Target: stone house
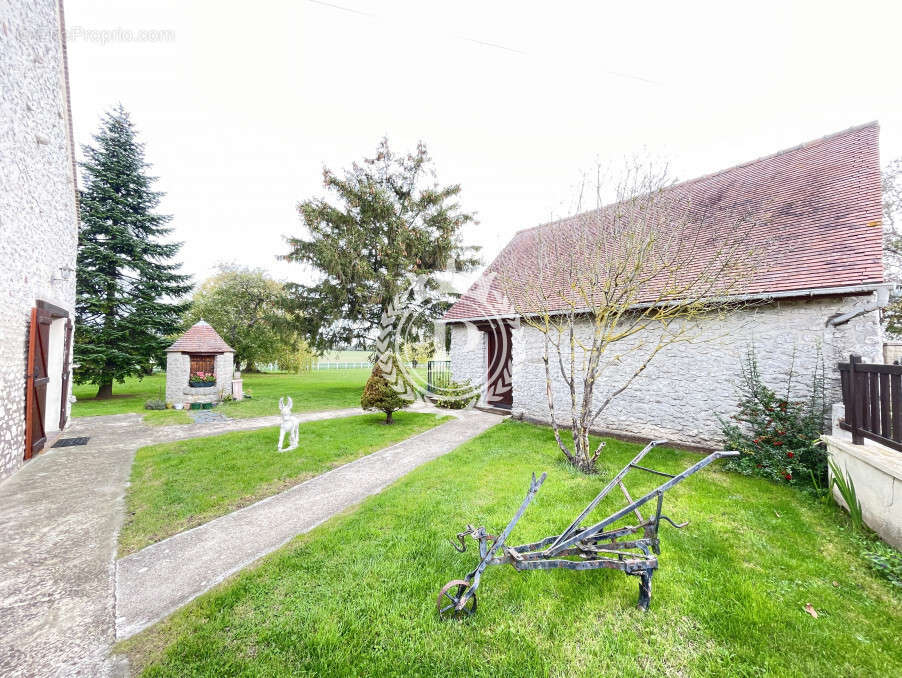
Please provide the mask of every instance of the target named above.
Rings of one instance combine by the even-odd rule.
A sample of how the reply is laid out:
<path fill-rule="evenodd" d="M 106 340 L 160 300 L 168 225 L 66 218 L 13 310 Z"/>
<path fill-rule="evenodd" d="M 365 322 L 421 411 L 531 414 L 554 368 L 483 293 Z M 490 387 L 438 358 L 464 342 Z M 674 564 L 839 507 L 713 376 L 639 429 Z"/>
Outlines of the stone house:
<path fill-rule="evenodd" d="M 174 404 L 209 403 L 221 401 L 225 395 L 232 395 L 234 368 L 234 351 L 220 336 L 213 327 L 201 319 L 167 349 L 166 390 L 166 402 Z M 211 386 L 191 386 L 190 377 L 198 373 L 215 373 L 215 384 Z"/>
<path fill-rule="evenodd" d="M 876 121 L 667 189 L 691 194 L 693 206 L 740 205 L 751 213 L 755 229 L 772 238 L 774 250 L 769 259 L 736 294 L 738 299 L 755 301 L 725 318 L 702 319 L 699 341 L 673 344 L 661 351 L 629 389 L 617 396 L 596 422 L 598 431 L 630 437 L 661 438 L 689 445 L 713 447 L 720 437 L 720 420 L 734 412 L 740 365 L 751 347 L 755 350 L 764 380 L 776 387 L 785 384 L 790 369 L 797 384 L 809 384 L 819 363 L 826 367 L 829 402 L 840 401 L 836 363 L 854 351 L 868 362 L 882 360 L 882 336 L 879 307 L 888 298 L 882 262 L 881 185 L 878 142 L 879 128 Z M 528 313 L 523 304 L 513 304 L 497 278 L 503 261 L 515 261 L 526 279 L 535 280 L 539 239 L 564 239 L 580 215 L 518 232 L 495 261 L 443 317 L 450 328 L 453 379 L 468 379 L 482 387 L 481 404 L 510 410 L 515 417 L 549 423 L 542 333 L 520 322 L 515 308 Z M 569 419 L 569 390 L 556 367 L 552 371 L 558 423 Z M 594 393 L 596 406 L 612 389 L 603 379 Z M 608 355 L 606 366 L 615 377 L 620 366 Z M 588 335 L 589 323 L 583 320 L 576 333 Z"/>
<path fill-rule="evenodd" d="M 5 4 L 0 21 L 0 144 L 0 374 L 0 480 L 9 475 L 51 443 L 68 421 L 71 389 L 71 342 L 75 300 L 75 271 L 78 231 L 76 186 L 63 13 L 58 0 L 33 0 Z"/>

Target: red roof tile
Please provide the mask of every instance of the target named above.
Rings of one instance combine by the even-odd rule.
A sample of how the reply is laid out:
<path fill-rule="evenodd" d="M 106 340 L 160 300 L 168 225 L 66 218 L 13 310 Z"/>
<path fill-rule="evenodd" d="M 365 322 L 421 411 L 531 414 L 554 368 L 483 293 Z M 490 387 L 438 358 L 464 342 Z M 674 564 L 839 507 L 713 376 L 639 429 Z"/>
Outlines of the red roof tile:
<path fill-rule="evenodd" d="M 217 353 L 234 352 L 215 330 L 212 326 L 201 320 L 194 325 L 165 351 L 170 352 L 195 353 Z"/>
<path fill-rule="evenodd" d="M 749 235 L 752 247 L 768 242 L 765 260 L 733 292 L 739 294 L 764 294 L 851 286 L 883 282 L 881 179 L 879 161 L 879 125 L 872 122 L 725 170 L 676 185 L 666 191 L 672 197 L 722 221 L 721 227 L 732 228 L 731 218 L 741 210 L 747 222 L 754 224 Z M 597 210 L 518 232 L 477 281 L 445 314 L 445 320 L 472 319 L 512 314 L 514 308 L 525 309 L 527 292 L 512 304 L 504 298 L 497 274 L 514 262 L 519 280 L 537 280 L 539 242 L 580 242 L 574 233 Z M 718 238 L 712 237 L 695 249 L 698 260 L 703 261 Z M 517 288 L 507 285 L 508 294 L 517 294 Z M 716 235 L 718 223 L 710 225 Z"/>

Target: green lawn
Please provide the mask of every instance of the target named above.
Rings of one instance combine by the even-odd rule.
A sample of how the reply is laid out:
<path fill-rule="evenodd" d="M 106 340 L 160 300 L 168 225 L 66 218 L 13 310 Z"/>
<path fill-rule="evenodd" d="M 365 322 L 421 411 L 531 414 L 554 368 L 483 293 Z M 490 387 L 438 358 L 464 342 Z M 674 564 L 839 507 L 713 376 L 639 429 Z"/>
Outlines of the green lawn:
<path fill-rule="evenodd" d="M 188 424 L 194 423 L 186 410 L 176 410 L 155 410 L 146 412 L 143 419 L 144 423 L 151 426 L 164 426 Z"/>
<path fill-rule="evenodd" d="M 477 616 L 463 622 L 439 622 L 434 609 L 439 586 L 463 575 L 476 564 L 475 541 L 460 555 L 447 540 L 470 522 L 498 534 L 526 494 L 530 472 L 548 471 L 549 477 L 511 537 L 510 544 L 522 543 L 560 532 L 597 492 L 603 480 L 576 474 L 560 463 L 550 431 L 510 421 L 414 472 L 358 508 L 333 519 L 211 591 L 165 621 L 118 646 L 146 676 L 654 676 L 902 676 L 902 613 L 899 596 L 858 558 L 845 515 L 786 487 L 709 468 L 666 493 L 665 514 L 691 523 L 682 531 L 662 525 L 662 551 L 650 612 L 636 611 L 637 580 L 615 571 L 518 573 L 509 567 L 492 567 L 483 576 Z M 675 472 L 699 457 L 660 448 L 646 457 L 648 465 Z M 611 470 L 628 461 L 638 446 L 611 441 L 605 453 Z M 639 482 L 626 478 L 634 497 L 660 479 L 648 475 Z M 808 602 L 820 613 L 817 620 L 803 610 Z"/>
<path fill-rule="evenodd" d="M 244 375 L 244 390 L 253 396 L 240 402 L 221 404 L 219 409 L 228 417 L 245 418 L 278 414 L 278 399 L 284 395 L 292 396 L 295 412 L 324 410 L 359 406 L 360 396 L 370 370 L 356 369 L 350 370 L 313 371 L 304 374 L 264 373 Z M 165 374 L 160 373 L 139 379 L 129 378 L 122 384 L 114 383 L 112 399 L 96 400 L 97 385 L 75 385 L 73 391 L 78 400 L 73 406 L 72 413 L 74 417 L 126 413 L 145 413 L 144 404 L 149 398 L 165 399 Z M 177 417 L 174 412 L 168 415 L 160 414 L 145 417 L 145 422 L 154 424 L 173 423 L 189 423 L 188 417 Z"/>
<path fill-rule="evenodd" d="M 144 403 L 150 399 L 165 399 L 165 374 L 161 373 L 146 376 L 142 379 L 128 378 L 123 384 L 113 383 L 113 397 L 108 399 L 99 399 L 95 398 L 98 388 L 96 384 L 73 384 L 73 394 L 77 399 L 72 408 L 72 416 L 76 417 L 128 413 L 144 413 Z"/>
<path fill-rule="evenodd" d="M 220 410 L 229 417 L 246 418 L 279 414 L 278 401 L 282 396 L 291 396 L 293 400 L 293 411 L 297 412 L 359 407 L 362 391 L 371 370 L 366 369 L 313 371 L 302 374 L 244 374 L 244 391 L 252 393 L 252 398 L 239 402 L 223 403 Z"/>
<path fill-rule="evenodd" d="M 299 427 L 299 448 L 279 454 L 276 449 L 280 429 L 273 428 L 160 444 L 139 449 L 134 462 L 126 497 L 126 521 L 120 533 L 119 556 L 124 556 L 147 545 L 279 492 L 308 478 L 433 427 L 448 418 L 424 413 L 398 412 L 392 426 L 383 425 L 385 415 L 377 414 L 305 423 Z"/>

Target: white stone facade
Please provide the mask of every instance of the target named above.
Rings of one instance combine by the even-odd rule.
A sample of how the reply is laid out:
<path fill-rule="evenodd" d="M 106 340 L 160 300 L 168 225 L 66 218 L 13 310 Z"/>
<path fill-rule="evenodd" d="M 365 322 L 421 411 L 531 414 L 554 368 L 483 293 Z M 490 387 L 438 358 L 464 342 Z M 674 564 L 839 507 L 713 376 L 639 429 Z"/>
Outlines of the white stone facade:
<path fill-rule="evenodd" d="M 487 342 L 485 333 L 480 331 L 475 326 L 468 324 L 456 323 L 451 326 L 451 345 L 450 354 L 452 377 L 455 381 L 462 382 L 469 379 L 471 384 L 484 386 L 486 376 L 487 356 Z"/>
<path fill-rule="evenodd" d="M 56 0 L 24 0 L 3 3 L 0 19 L 0 223 L 0 413 L 0 480 L 21 467 L 24 457 L 25 423 L 25 378 L 30 311 L 40 299 L 66 310 L 74 322 L 74 274 L 78 229 L 64 49 L 59 8 Z M 48 418 L 51 430 L 58 428 L 61 374 L 52 373 L 48 391 L 48 405 L 56 408 L 56 425 Z M 51 341 L 60 339 L 58 328 L 51 327 Z M 51 344 L 51 356 L 61 355 L 59 347 Z"/>
<path fill-rule="evenodd" d="M 167 352 L 166 387 L 166 403 L 176 404 L 180 403 L 187 404 L 199 402 L 219 402 L 226 396 L 232 394 L 232 384 L 234 373 L 234 354 L 230 352 L 223 353 L 215 356 L 214 371 L 216 378 L 216 385 L 209 387 L 192 387 L 187 384 L 190 374 L 190 354 L 174 352 Z"/>
<path fill-rule="evenodd" d="M 776 388 L 785 387 L 787 375 L 792 368 L 796 387 L 808 387 L 820 355 L 827 374 L 828 402 L 839 400 L 839 384 L 835 363 L 853 353 L 861 354 L 865 362 L 879 362 L 882 358 L 882 336 L 878 311 L 868 311 L 842 325 L 831 327 L 826 321 L 838 314 L 867 307 L 876 301 L 876 294 L 858 296 L 836 296 L 777 301 L 744 309 L 724 318 L 710 319 L 700 324 L 691 343 L 674 343 L 659 353 L 628 390 L 616 397 L 595 423 L 596 429 L 645 438 L 662 438 L 689 445 L 714 446 L 720 439 L 721 426 L 718 416 L 727 417 L 735 412 L 740 366 L 750 347 L 755 349 L 763 379 Z M 543 360 L 543 336 L 537 330 L 523 326 L 512 333 L 513 416 L 550 422 Z M 451 368 L 455 379 L 469 377 L 477 384 L 485 379 L 486 355 L 477 330 L 472 325 L 452 324 Z M 621 384 L 640 352 L 615 361 L 613 349 L 593 398 L 599 405 L 609 392 Z M 552 358 L 552 372 L 557 420 L 564 423 L 569 417 L 569 390 Z M 580 325 L 580 334 L 588 336 L 588 322 Z M 616 353 L 625 353 L 629 345 L 620 345 Z"/>
<path fill-rule="evenodd" d="M 833 406 L 833 426 L 831 434 L 823 436 L 828 454 L 843 474 L 851 477 L 856 489 L 856 497 L 861 505 L 864 523 L 897 549 L 902 549 L 902 454 L 866 438 L 861 446 L 853 444 L 850 432 L 842 430 L 838 425 L 839 420 L 844 417 L 844 408 L 841 403 Z M 837 487 L 832 487 L 832 493 L 838 504 L 846 507 Z"/>

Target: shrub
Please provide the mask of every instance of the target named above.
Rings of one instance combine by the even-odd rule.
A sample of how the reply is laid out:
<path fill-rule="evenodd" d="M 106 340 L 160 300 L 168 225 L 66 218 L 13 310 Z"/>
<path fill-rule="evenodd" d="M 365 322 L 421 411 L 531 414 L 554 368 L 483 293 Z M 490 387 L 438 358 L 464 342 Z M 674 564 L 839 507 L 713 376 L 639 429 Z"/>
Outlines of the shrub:
<path fill-rule="evenodd" d="M 434 395 L 435 404 L 439 407 L 449 409 L 463 409 L 473 404 L 477 399 L 479 395 L 477 391 L 473 388 L 469 379 L 460 382 L 456 382 L 450 379 L 442 379 L 442 383 L 433 385 L 438 387 Z"/>
<path fill-rule="evenodd" d="M 386 379 L 378 363 L 374 367 L 371 374 L 366 383 L 361 399 L 361 405 L 364 410 L 380 410 L 386 414 L 386 424 L 393 424 L 392 413 L 409 405 L 410 401 L 404 398 Z"/>
<path fill-rule="evenodd" d="M 144 408 L 147 410 L 164 410 L 168 408 L 166 402 L 160 399 L 150 399 L 145 402 Z"/>
<path fill-rule="evenodd" d="M 314 352 L 306 341 L 301 340 L 295 344 L 285 344 L 281 347 L 275 362 L 280 371 L 299 374 L 305 372 L 309 372 L 312 368 L 315 358 Z"/>
<path fill-rule="evenodd" d="M 875 540 L 862 551 L 862 555 L 877 572 L 895 586 L 902 588 L 902 553 L 881 541 Z"/>
<path fill-rule="evenodd" d="M 823 361 L 819 359 L 806 400 L 791 400 L 790 392 L 793 376 L 792 368 L 787 378 L 785 395 L 780 395 L 762 381 L 754 351 L 750 349 L 742 365 L 739 392 L 738 413 L 729 420 L 720 419 L 727 448 L 741 452 L 741 457 L 727 460 L 726 467 L 748 475 L 761 475 L 783 484 L 823 486 L 827 481 L 827 456 L 819 437 L 823 432 L 827 412 Z"/>

